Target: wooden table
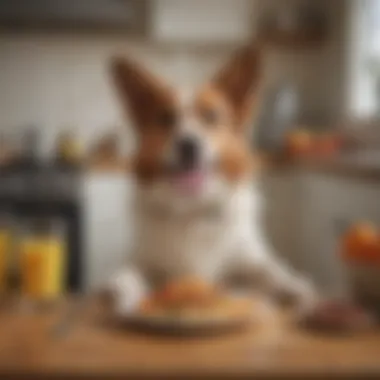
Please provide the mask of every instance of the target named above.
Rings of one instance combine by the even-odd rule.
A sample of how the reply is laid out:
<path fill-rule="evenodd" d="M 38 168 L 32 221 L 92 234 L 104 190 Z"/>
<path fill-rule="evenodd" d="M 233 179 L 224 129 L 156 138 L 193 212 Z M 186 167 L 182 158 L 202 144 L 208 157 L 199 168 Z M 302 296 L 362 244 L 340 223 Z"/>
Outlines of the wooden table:
<path fill-rule="evenodd" d="M 63 307 L 44 313 L 26 313 L 16 309 L 5 309 L 0 314 L 0 376 L 30 379 L 37 378 L 56 379 L 64 377 L 94 379 L 135 379 L 167 379 L 171 378 L 188 379 L 223 379 L 298 378 L 303 379 L 310 377 L 364 378 L 364 375 L 380 378 L 380 331 L 373 331 L 360 335 L 348 337 L 314 336 L 309 333 L 292 328 L 286 320 L 279 318 L 269 319 L 265 327 L 253 327 L 247 330 L 224 336 L 203 338 L 175 338 L 151 336 L 122 329 L 118 329 L 105 322 L 98 309 L 92 305 L 85 308 L 84 312 L 67 336 L 59 338 L 52 336 L 51 331 L 62 316 Z"/>

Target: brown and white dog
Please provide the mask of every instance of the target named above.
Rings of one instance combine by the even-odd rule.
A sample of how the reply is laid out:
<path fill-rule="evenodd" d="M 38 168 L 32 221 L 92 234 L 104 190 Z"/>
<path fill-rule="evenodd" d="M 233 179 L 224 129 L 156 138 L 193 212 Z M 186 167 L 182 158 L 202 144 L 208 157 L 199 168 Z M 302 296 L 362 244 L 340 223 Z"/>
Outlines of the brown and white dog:
<path fill-rule="evenodd" d="M 128 262 L 111 281 L 110 286 L 115 295 L 119 311 L 130 311 L 144 295 L 153 279 L 165 280 L 182 275 L 199 276 L 213 282 L 224 281 L 234 275 L 250 284 L 256 284 L 275 295 L 285 295 L 294 299 L 302 305 L 308 305 L 315 297 L 310 283 L 296 274 L 276 257 L 267 243 L 261 230 L 260 215 L 261 202 L 256 185 L 254 161 L 247 139 L 247 125 L 256 102 L 260 76 L 259 53 L 250 47 L 242 50 L 206 85 L 194 92 L 184 92 L 168 87 L 138 65 L 125 58 L 115 59 L 112 66 L 113 77 L 123 105 L 135 124 L 138 146 L 134 164 L 136 187 L 134 203 L 136 220 L 133 251 L 128 256 Z"/>

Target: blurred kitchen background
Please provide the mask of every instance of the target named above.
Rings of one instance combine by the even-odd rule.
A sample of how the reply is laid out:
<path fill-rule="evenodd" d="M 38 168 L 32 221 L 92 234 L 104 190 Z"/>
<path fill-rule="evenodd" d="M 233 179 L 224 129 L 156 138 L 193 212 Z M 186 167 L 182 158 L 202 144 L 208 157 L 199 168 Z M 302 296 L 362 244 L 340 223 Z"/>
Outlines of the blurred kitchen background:
<path fill-rule="evenodd" d="M 265 220 L 269 235 L 277 251 L 298 268 L 310 273 L 321 287 L 330 292 L 344 292 L 346 284 L 337 247 L 340 234 L 345 227 L 360 220 L 380 224 L 380 155 L 378 151 L 380 136 L 377 120 L 380 113 L 380 0 L 81 0 L 71 1 L 49 0 L 0 0 L 0 216 L 2 228 L 10 228 L 22 237 L 43 231 L 63 239 L 67 252 L 67 284 L 71 290 L 88 290 L 98 287 L 123 261 L 133 234 L 133 216 L 128 207 L 128 196 L 133 186 L 128 174 L 129 158 L 134 146 L 132 131 L 123 116 L 109 80 L 108 61 L 115 54 L 127 53 L 175 85 L 194 85 L 207 79 L 241 45 L 258 42 L 264 47 L 264 81 L 252 144 L 270 157 L 270 167 L 262 178 L 267 202 Z"/>

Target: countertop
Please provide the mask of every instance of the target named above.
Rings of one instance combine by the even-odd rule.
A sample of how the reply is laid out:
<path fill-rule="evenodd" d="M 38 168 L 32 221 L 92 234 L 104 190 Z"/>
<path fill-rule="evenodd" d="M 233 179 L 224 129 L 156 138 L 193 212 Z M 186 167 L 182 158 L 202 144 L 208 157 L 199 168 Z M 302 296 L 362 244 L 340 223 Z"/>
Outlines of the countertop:
<path fill-rule="evenodd" d="M 282 157 L 277 158 L 271 157 L 265 157 L 263 160 L 263 169 L 269 172 L 285 173 L 298 171 L 298 172 L 319 174 L 336 175 L 368 180 L 380 180 L 380 153 L 362 153 L 339 155 L 323 158 L 310 158 L 286 159 Z"/>
<path fill-rule="evenodd" d="M 66 336 L 58 337 L 51 334 L 53 328 L 65 314 L 66 306 L 56 307 L 49 311 L 41 312 L 23 312 L 16 308 L 3 308 L 0 317 L 0 376 L 29 379 L 36 378 L 56 379 L 60 378 L 139 379 L 175 378 L 186 379 L 224 379 L 297 378 L 304 379 L 310 377 L 362 378 L 367 375 L 380 378 L 380 329 L 375 330 L 353 336 L 333 336 L 315 335 L 292 326 L 287 318 L 280 317 L 281 312 L 261 326 L 254 325 L 246 330 L 218 337 L 186 338 L 163 337 L 147 335 L 131 331 L 124 327 L 117 327 L 107 322 L 97 306 L 91 303 L 82 309 L 81 315 Z"/>
<path fill-rule="evenodd" d="M 280 157 L 275 156 L 264 153 L 260 153 L 253 158 L 253 164 L 255 168 L 260 168 L 260 170 L 285 173 L 298 171 L 323 174 L 346 176 L 361 179 L 380 180 L 380 151 L 371 150 L 373 151 L 366 151 L 338 154 L 328 157 L 313 158 L 303 157 L 298 158 Z M 124 175 L 132 170 L 131 159 L 125 159 L 117 162 L 114 162 L 93 164 L 88 168 L 90 173 L 95 174 L 99 174 L 110 173 Z"/>

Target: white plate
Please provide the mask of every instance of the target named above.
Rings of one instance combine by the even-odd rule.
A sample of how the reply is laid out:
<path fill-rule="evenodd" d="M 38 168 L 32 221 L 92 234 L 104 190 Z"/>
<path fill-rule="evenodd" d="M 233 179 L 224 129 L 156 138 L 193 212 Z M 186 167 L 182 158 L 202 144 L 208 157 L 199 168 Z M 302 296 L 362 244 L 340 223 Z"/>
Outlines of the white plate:
<path fill-rule="evenodd" d="M 201 335 L 226 332 L 246 327 L 252 320 L 249 318 L 205 318 L 194 319 L 171 317 L 159 317 L 136 315 L 132 315 L 121 320 L 133 327 L 159 333 L 181 335 L 194 335 L 203 334 Z"/>
<path fill-rule="evenodd" d="M 230 314 L 223 315 L 219 314 L 211 314 L 202 316 L 192 315 L 174 315 L 166 313 L 160 314 L 157 313 L 153 314 L 131 313 L 122 315 L 114 312 L 113 319 L 121 326 L 131 327 L 156 333 L 176 335 L 202 335 L 222 333 L 242 329 L 257 322 L 262 316 L 260 303 L 252 302 L 252 307 L 251 312 L 248 308 L 246 313 Z"/>

